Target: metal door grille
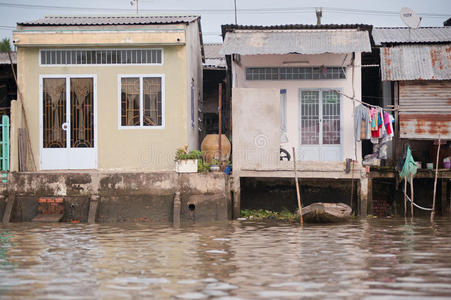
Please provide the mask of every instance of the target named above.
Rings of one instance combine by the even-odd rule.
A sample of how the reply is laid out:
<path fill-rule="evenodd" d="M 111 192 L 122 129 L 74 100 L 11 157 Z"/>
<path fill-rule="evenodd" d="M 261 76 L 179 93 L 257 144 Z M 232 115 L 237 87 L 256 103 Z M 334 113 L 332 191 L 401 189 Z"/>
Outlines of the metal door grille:
<path fill-rule="evenodd" d="M 301 96 L 301 144 L 319 144 L 320 129 L 319 122 L 320 124 L 319 111 L 319 91 L 302 91 Z"/>
<path fill-rule="evenodd" d="M 66 80 L 63 78 L 47 78 L 43 80 L 43 148 L 66 148 L 66 134 L 61 125 L 66 122 Z"/>
<path fill-rule="evenodd" d="M 71 129 L 71 147 L 76 148 L 94 148 L 94 132 L 93 89 L 93 78 L 70 78 L 71 100 L 71 123 L 70 121 Z"/>
<path fill-rule="evenodd" d="M 340 144 L 340 97 L 338 93 L 334 91 L 323 91 L 322 94 L 322 144 Z"/>

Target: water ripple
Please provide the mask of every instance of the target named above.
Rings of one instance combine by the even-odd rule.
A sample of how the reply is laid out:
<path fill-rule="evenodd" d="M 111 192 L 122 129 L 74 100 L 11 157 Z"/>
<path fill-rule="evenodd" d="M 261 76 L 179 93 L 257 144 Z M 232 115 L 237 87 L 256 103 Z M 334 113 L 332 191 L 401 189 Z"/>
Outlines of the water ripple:
<path fill-rule="evenodd" d="M 398 219 L 385 220 L 355 220 L 348 224 L 303 226 L 270 222 L 236 221 L 216 224 L 175 228 L 165 225 L 122 224 L 110 225 L 60 224 L 33 224 L 29 223 L 0 225 L 0 299 L 137 299 L 141 298 L 152 299 L 302 299 L 446 299 L 451 297 L 451 220 L 439 218 L 433 227 L 428 220 L 415 219 L 413 223 Z"/>

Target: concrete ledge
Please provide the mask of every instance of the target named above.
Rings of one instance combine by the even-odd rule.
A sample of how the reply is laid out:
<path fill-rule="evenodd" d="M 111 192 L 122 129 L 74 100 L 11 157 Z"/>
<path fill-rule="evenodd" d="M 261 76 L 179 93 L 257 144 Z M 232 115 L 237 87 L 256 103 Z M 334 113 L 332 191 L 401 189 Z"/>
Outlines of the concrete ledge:
<path fill-rule="evenodd" d="M 11 193 L 16 193 L 16 204 L 13 209 L 11 221 L 30 221 L 37 213 L 37 202 L 40 197 L 64 197 L 65 213 L 63 221 L 75 220 L 87 223 L 91 196 L 98 197 L 96 217 L 96 222 L 154 222 L 161 223 L 173 222 L 173 204 L 175 192 L 180 192 L 181 200 L 181 220 L 210 221 L 227 219 L 230 199 L 228 195 L 227 175 L 219 172 L 203 174 L 196 173 L 188 174 L 178 174 L 174 172 L 130 173 L 90 171 L 84 172 L 71 172 L 14 172 L 9 174 L 7 189 L 6 185 L 1 193 L 7 195 Z M 201 196 L 205 199 L 196 205 L 194 219 L 192 214 L 187 213 L 189 199 L 194 196 Z M 0 213 L 3 213 L 5 204 L 0 200 Z"/>
<path fill-rule="evenodd" d="M 351 169 L 354 169 L 348 173 L 345 172 L 346 164 L 343 162 L 309 162 L 298 161 L 297 166 L 298 178 L 321 178 L 344 179 L 359 179 L 365 171 L 365 168 L 359 163 L 355 163 Z M 239 171 L 239 177 L 263 177 L 286 178 L 294 177 L 294 165 L 292 161 L 281 161 L 277 168 L 263 169 L 254 169 L 244 168 Z"/>

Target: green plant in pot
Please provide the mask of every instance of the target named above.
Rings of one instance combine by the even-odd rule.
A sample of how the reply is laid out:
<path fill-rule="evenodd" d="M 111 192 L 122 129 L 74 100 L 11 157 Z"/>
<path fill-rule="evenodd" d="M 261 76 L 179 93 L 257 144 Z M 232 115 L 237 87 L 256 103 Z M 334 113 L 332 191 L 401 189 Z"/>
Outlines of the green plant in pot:
<path fill-rule="evenodd" d="M 188 151 L 188 146 L 186 145 L 182 148 L 177 149 L 175 156 L 176 168 L 176 172 L 181 173 L 196 173 L 198 170 L 198 160 L 203 158 L 202 157 L 202 152 L 198 150 L 194 150 Z"/>

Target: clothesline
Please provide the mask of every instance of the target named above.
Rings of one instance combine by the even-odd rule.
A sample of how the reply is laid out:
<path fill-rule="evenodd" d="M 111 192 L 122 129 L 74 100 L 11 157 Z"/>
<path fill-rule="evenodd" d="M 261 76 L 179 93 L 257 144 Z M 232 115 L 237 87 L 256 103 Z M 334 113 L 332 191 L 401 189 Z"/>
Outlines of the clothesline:
<path fill-rule="evenodd" d="M 386 111 L 395 111 L 395 109 L 391 109 L 383 108 L 379 106 L 370 104 L 358 99 L 354 98 L 343 93 L 338 90 L 334 90 L 334 91 L 347 98 L 350 100 L 354 101 L 358 103 L 368 107 L 379 108 Z"/>

